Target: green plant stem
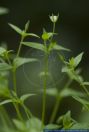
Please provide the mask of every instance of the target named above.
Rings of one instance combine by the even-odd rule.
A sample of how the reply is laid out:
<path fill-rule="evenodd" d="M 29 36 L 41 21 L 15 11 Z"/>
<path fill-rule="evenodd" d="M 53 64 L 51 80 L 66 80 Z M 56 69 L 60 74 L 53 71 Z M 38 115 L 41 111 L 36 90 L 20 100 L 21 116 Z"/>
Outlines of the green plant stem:
<path fill-rule="evenodd" d="M 22 47 L 22 43 L 24 39 L 24 35 L 23 37 L 22 35 L 19 47 L 17 53 L 16 57 L 18 57 L 20 53 Z"/>
<path fill-rule="evenodd" d="M 47 82 L 47 74 L 46 74 L 48 71 L 48 55 L 49 54 L 45 53 L 45 62 L 44 60 L 45 64 L 44 70 L 45 72 L 44 85 L 43 97 L 43 101 L 42 105 L 43 103 L 42 110 L 42 129 L 44 126 L 45 119 L 46 105 L 46 96 Z"/>
<path fill-rule="evenodd" d="M 16 69 L 13 68 L 12 72 L 13 74 L 13 87 L 15 92 L 17 93 L 17 89 L 16 82 Z"/>
<path fill-rule="evenodd" d="M 63 98 L 59 95 L 61 94 L 59 92 L 56 98 L 56 102 L 53 110 L 52 113 L 51 117 L 49 122 L 52 123 L 53 123 L 56 117 L 58 111 L 59 105 L 60 107 L 60 103 L 62 99 Z M 69 88 L 67 87 L 71 84 L 72 80 L 69 79 L 67 83 L 66 84 L 63 89 Z"/>
<path fill-rule="evenodd" d="M 19 107 L 17 103 L 13 103 L 14 106 L 16 110 L 18 118 L 22 121 L 23 121 L 23 118 L 20 112 Z"/>
<path fill-rule="evenodd" d="M 16 69 L 14 67 L 12 71 L 13 75 L 13 85 L 15 93 L 17 94 L 17 90 L 16 81 Z M 14 106 L 16 110 L 18 118 L 21 120 L 23 120 L 22 116 L 20 112 L 19 107 L 17 103 L 13 103 Z"/>
<path fill-rule="evenodd" d="M 56 101 L 55 106 L 53 110 L 52 115 L 49 122 L 52 123 L 54 122 L 56 115 L 58 111 L 59 106 L 62 99 L 59 94 L 56 99 Z"/>
<path fill-rule="evenodd" d="M 22 107 L 23 107 L 29 121 L 30 117 L 34 117 L 33 116 L 29 109 L 23 104 L 22 103 Z"/>

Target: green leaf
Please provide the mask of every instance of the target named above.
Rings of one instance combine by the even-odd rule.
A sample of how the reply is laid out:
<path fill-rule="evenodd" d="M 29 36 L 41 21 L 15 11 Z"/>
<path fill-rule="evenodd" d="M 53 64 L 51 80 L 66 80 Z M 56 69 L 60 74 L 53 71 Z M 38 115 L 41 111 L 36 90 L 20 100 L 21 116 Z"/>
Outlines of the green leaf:
<path fill-rule="evenodd" d="M 12 69 L 12 66 L 8 64 L 3 62 L 4 63 L 0 63 L 0 71 L 3 71 Z"/>
<path fill-rule="evenodd" d="M 49 72 L 46 72 L 45 74 L 44 70 L 42 73 L 41 71 L 39 75 L 40 77 L 45 76 L 51 76 Z"/>
<path fill-rule="evenodd" d="M 58 89 L 56 88 L 48 88 L 46 91 L 46 93 L 50 96 L 54 96 L 54 97 L 58 95 Z"/>
<path fill-rule="evenodd" d="M 66 114 L 62 115 L 57 119 L 57 123 L 59 124 L 63 124 L 63 128 L 66 129 L 70 129 L 72 125 L 76 122 L 71 116 L 71 111 L 68 111 Z"/>
<path fill-rule="evenodd" d="M 27 123 L 28 128 L 29 127 L 29 131 L 32 132 L 43 132 L 41 131 L 41 127 L 42 123 L 41 120 L 37 119 L 39 118 L 34 117 L 30 118 L 30 119 Z M 30 124 L 31 125 L 29 125 L 29 124 Z"/>
<path fill-rule="evenodd" d="M 62 126 L 55 124 L 49 124 L 47 125 L 46 125 L 44 129 L 48 129 L 49 130 L 50 129 L 52 130 L 55 129 L 53 130 L 58 129 Z"/>
<path fill-rule="evenodd" d="M 31 62 L 39 61 L 37 59 L 33 58 L 25 58 L 17 57 L 19 58 L 15 58 L 13 62 L 14 66 L 17 68 L 24 64 Z"/>
<path fill-rule="evenodd" d="M 3 15 L 8 13 L 10 11 L 6 8 L 2 7 L 0 7 L 0 15 Z"/>
<path fill-rule="evenodd" d="M 22 42 L 23 45 L 37 49 L 45 52 L 45 46 L 42 44 L 34 42 Z"/>
<path fill-rule="evenodd" d="M 81 103 L 84 107 L 85 108 L 88 110 L 89 110 L 89 101 L 84 99 L 85 98 L 76 97 L 78 96 L 73 96 L 74 99 Z"/>
<path fill-rule="evenodd" d="M 39 36 L 33 33 L 24 33 L 25 36 L 30 36 L 40 38 Z"/>
<path fill-rule="evenodd" d="M 85 98 L 76 97 L 78 96 L 73 96 L 73 98 L 79 102 L 84 105 L 87 104 L 85 105 L 89 105 L 89 101 L 84 99 Z"/>
<path fill-rule="evenodd" d="M 25 30 L 27 33 L 27 31 L 29 27 L 30 21 L 28 20 L 25 25 Z"/>
<path fill-rule="evenodd" d="M 37 94 L 25 94 L 21 96 L 20 99 L 22 102 L 23 102 L 30 97 L 35 95 Z"/>
<path fill-rule="evenodd" d="M 24 123 L 18 120 L 14 119 L 13 121 L 16 127 L 21 131 L 26 131 L 26 127 Z"/>
<path fill-rule="evenodd" d="M 70 50 L 61 46 L 57 44 L 53 44 L 53 50 L 66 51 L 70 51 Z"/>
<path fill-rule="evenodd" d="M 89 82 L 84 82 L 81 84 L 86 85 L 88 85 L 89 87 Z"/>
<path fill-rule="evenodd" d="M 11 99 L 7 99 L 7 100 L 0 102 L 0 106 L 4 105 L 5 104 L 11 103 L 13 101 Z"/>
<path fill-rule="evenodd" d="M 0 47 L 0 55 L 1 55 L 6 52 L 6 51 L 7 50 L 2 47 Z"/>
<path fill-rule="evenodd" d="M 73 130 L 74 129 L 75 131 L 75 129 L 79 130 L 83 130 L 86 129 L 84 130 L 89 129 L 89 123 L 78 123 L 74 124 L 71 128 Z"/>
<path fill-rule="evenodd" d="M 77 67 L 81 61 L 82 59 L 82 57 L 84 53 L 83 52 L 81 53 L 77 56 L 74 58 L 74 66 Z"/>
<path fill-rule="evenodd" d="M 61 97 L 65 97 L 72 96 L 84 97 L 85 96 L 82 92 L 71 89 L 67 88 L 63 90 L 62 90 L 60 94 Z"/>
<path fill-rule="evenodd" d="M 23 31 L 18 27 L 14 25 L 9 23 L 9 26 L 13 29 L 18 33 L 19 33 L 21 36 Z"/>
<path fill-rule="evenodd" d="M 0 85 L 0 97 L 6 97 L 6 98 L 10 97 L 10 94 L 9 89 L 4 87 L 5 86 Z"/>
<path fill-rule="evenodd" d="M 69 111 L 64 115 L 63 120 L 63 125 L 65 129 L 69 129 L 73 124 L 71 116 L 71 112 Z"/>

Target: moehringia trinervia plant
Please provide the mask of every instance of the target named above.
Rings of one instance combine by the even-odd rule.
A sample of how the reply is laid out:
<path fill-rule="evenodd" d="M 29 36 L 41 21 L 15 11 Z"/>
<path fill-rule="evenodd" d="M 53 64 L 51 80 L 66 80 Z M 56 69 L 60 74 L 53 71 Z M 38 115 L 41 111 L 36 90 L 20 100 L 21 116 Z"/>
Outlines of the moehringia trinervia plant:
<path fill-rule="evenodd" d="M 66 51 L 69 52 L 70 50 L 58 44 L 56 40 L 53 37 L 59 34 L 55 32 L 56 21 L 57 22 L 59 17 L 59 13 L 57 16 L 52 14 L 52 16 L 48 16 L 52 23 L 53 27 L 52 32 L 47 32 L 44 28 L 41 37 L 33 33 L 28 32 L 30 21 L 28 21 L 25 25 L 24 30 L 23 30 L 18 27 L 14 25 L 9 23 L 9 26 L 19 34 L 21 38 L 20 43 L 18 47 L 17 53 L 12 57 L 13 53 L 14 54 L 13 50 L 8 50 L 3 47 L 0 46 L 0 100 L 0 112 L 1 110 L 3 114 L 4 112 L 3 118 L 1 114 L 0 116 L 3 121 L 4 126 L 2 130 L 2 132 L 6 132 L 5 129 L 8 132 L 43 132 L 44 129 L 77 129 L 77 128 L 81 129 L 86 127 L 89 128 L 89 125 L 85 126 L 87 125 L 80 123 L 72 118 L 71 114 L 71 110 L 67 110 L 69 111 L 63 115 L 59 117 L 57 117 L 60 106 L 62 100 L 68 97 L 71 97 L 82 104 L 83 105 L 83 109 L 89 111 L 89 104 L 88 100 L 89 96 L 89 92 L 87 88 L 88 85 L 89 87 L 89 82 L 85 82 L 83 78 L 80 74 L 81 70 L 78 67 L 81 61 L 83 56 L 83 52 L 76 56 L 71 58 L 70 58 L 67 62 L 66 57 L 63 56 L 62 52 Z M 32 96 L 36 96 L 37 95 L 33 93 L 29 93 L 22 95 L 20 98 L 18 94 L 17 81 L 16 73 L 18 68 L 23 65 L 27 63 L 32 63 L 40 61 L 36 58 L 27 58 L 21 57 L 21 49 L 24 47 L 22 46 L 26 46 L 30 48 L 34 48 L 36 50 L 43 52 L 44 56 L 44 70 L 42 73 L 44 81 L 43 82 L 43 90 L 40 90 L 39 95 L 41 94 L 42 96 L 42 110 L 41 119 L 38 118 L 34 116 L 32 111 L 26 106 L 25 101 Z M 55 88 L 48 88 L 47 85 L 48 78 L 49 72 L 49 64 L 48 66 L 49 61 L 49 57 L 51 53 L 51 52 L 55 51 L 59 59 L 59 61 L 61 61 L 63 65 L 61 72 L 66 75 L 67 75 L 67 81 L 65 85 L 60 89 L 59 90 L 60 85 L 59 87 L 55 85 Z M 46 117 L 47 119 L 46 113 L 47 105 L 46 107 L 47 101 L 47 95 L 51 97 L 51 98 L 55 97 L 55 102 L 54 107 L 50 116 L 50 119 L 46 125 Z M 13 104 L 14 107 L 16 111 L 16 117 L 9 117 L 4 106 L 4 105 L 9 103 Z M 41 38 L 43 42 L 44 43 L 30 42 L 25 42 L 25 38 L 30 36 L 32 37 Z M 84 92 L 71 88 L 72 86 L 73 81 L 77 82 L 80 86 L 85 92 Z M 9 88 L 8 81 L 9 73 L 12 73 L 13 79 L 13 89 Z M 26 117 L 25 119 L 24 116 L 21 111 L 22 108 Z"/>

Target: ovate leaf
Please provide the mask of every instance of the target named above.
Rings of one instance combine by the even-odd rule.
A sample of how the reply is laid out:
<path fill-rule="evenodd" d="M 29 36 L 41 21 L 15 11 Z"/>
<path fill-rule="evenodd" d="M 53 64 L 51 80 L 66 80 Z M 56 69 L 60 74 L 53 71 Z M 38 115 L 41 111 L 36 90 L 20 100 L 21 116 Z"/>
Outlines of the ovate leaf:
<path fill-rule="evenodd" d="M 21 65 L 31 62 L 39 61 L 37 59 L 33 58 L 25 58 L 17 57 L 19 58 L 15 58 L 13 63 L 16 68 L 20 67 Z"/>
<path fill-rule="evenodd" d="M 21 35 L 23 31 L 18 27 L 14 25 L 9 23 L 9 26 L 13 29 L 18 33 Z"/>
<path fill-rule="evenodd" d="M 37 49 L 43 51 L 45 51 L 45 46 L 42 44 L 34 42 L 22 42 L 23 45 Z"/>

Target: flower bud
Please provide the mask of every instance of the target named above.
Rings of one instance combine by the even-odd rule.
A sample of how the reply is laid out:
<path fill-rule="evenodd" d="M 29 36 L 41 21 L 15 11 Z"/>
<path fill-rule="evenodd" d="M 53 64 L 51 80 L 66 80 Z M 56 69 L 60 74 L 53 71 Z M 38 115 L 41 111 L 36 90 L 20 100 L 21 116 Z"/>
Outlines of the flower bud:
<path fill-rule="evenodd" d="M 58 19 L 59 15 L 59 14 L 56 16 L 52 14 L 52 16 L 49 16 L 51 21 L 54 23 L 56 23 Z"/>

